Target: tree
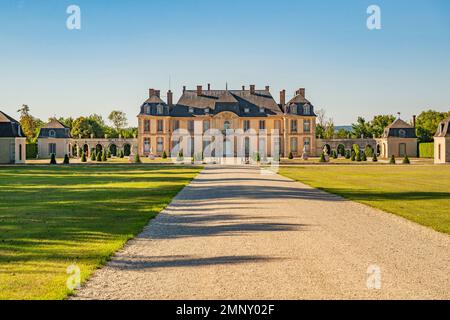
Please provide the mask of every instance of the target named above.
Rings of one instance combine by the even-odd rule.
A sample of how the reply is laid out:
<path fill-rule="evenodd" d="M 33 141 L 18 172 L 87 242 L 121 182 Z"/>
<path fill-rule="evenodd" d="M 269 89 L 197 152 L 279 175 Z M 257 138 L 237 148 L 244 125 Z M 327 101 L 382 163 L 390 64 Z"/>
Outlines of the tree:
<path fill-rule="evenodd" d="M 62 123 L 70 129 L 72 129 L 74 120 L 72 117 L 67 118 L 61 117 L 57 120 Z"/>
<path fill-rule="evenodd" d="M 126 115 L 123 111 L 119 111 L 115 110 L 113 111 L 112 111 L 108 117 L 108 118 L 113 124 L 116 130 L 119 131 L 125 127 L 127 126 L 127 119 Z"/>
<path fill-rule="evenodd" d="M 340 139 L 344 139 L 348 138 L 348 137 L 350 133 L 350 132 L 344 129 L 345 128 L 340 128 L 335 134 L 336 138 Z"/>
<path fill-rule="evenodd" d="M 422 142 L 431 142 L 440 122 L 450 116 L 450 111 L 446 112 L 440 112 L 432 110 L 427 110 L 419 114 L 416 119 L 416 133 L 421 143 Z"/>
<path fill-rule="evenodd" d="M 362 136 L 367 137 L 371 137 L 371 133 L 370 126 L 363 117 L 358 117 L 357 122 L 353 124 L 352 125 L 352 131 L 353 135 L 357 138 L 359 138 Z"/>
<path fill-rule="evenodd" d="M 71 133 L 73 137 L 90 138 L 92 133 L 96 137 L 104 137 L 104 128 L 101 123 L 98 122 L 97 117 L 91 116 L 88 118 L 84 117 L 80 117 L 74 120 L 72 128 Z"/>
<path fill-rule="evenodd" d="M 385 128 L 395 121 L 395 117 L 392 115 L 375 115 L 373 119 L 369 124 L 370 132 L 371 135 L 375 135 L 375 137 L 380 137 L 383 135 L 384 131 Z"/>
<path fill-rule="evenodd" d="M 332 139 L 334 136 L 334 122 L 331 118 L 327 120 L 325 127 L 324 134 L 324 138 L 327 139 Z"/>
<path fill-rule="evenodd" d="M 30 109 L 29 106 L 25 104 L 21 106 L 17 112 L 20 112 L 20 118 L 19 123 L 20 121 L 21 128 L 29 143 L 30 142 L 34 142 L 38 135 L 39 130 L 43 123 L 43 122 L 38 119 L 34 118 L 30 113 Z"/>
<path fill-rule="evenodd" d="M 326 114 L 324 110 L 322 109 L 320 109 L 315 112 L 317 116 L 316 121 L 316 131 L 315 133 L 317 138 L 324 138 L 325 134 L 326 118 Z"/>

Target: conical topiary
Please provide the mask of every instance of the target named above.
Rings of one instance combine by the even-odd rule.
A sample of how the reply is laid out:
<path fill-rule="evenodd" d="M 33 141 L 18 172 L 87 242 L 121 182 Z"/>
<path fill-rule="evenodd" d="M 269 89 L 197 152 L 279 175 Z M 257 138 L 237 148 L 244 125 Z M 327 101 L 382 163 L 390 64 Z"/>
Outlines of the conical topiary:
<path fill-rule="evenodd" d="M 102 156 L 101 160 L 104 162 L 108 161 L 107 160 L 107 155 L 105 151 L 103 149 Z"/>
<path fill-rule="evenodd" d="M 163 151 L 162 155 L 162 159 L 167 159 L 167 155 L 166 151 Z"/>
<path fill-rule="evenodd" d="M 83 151 L 81 157 L 81 162 L 87 162 L 86 155 Z"/>
<path fill-rule="evenodd" d="M 361 162 L 362 158 L 361 160 L 361 153 L 362 152 L 358 151 L 356 153 L 356 160 L 357 162 Z"/>
<path fill-rule="evenodd" d="M 362 155 L 361 160 L 363 161 L 367 161 L 367 158 L 366 153 L 363 152 Z"/>
<path fill-rule="evenodd" d="M 388 163 L 392 164 L 396 164 L 395 157 L 393 154 L 390 159 L 390 162 Z"/>
<path fill-rule="evenodd" d="M 292 159 L 290 160 L 294 159 L 293 153 L 291 151 L 288 156 L 288 159 Z"/>
<path fill-rule="evenodd" d="M 111 158 L 112 157 L 111 153 L 112 152 L 108 150 L 107 153 L 107 158 Z"/>
<path fill-rule="evenodd" d="M 70 162 L 69 158 L 67 154 L 65 154 L 63 164 L 69 164 Z"/>
<path fill-rule="evenodd" d="M 373 154 L 372 161 L 374 162 L 378 162 L 377 156 L 375 151 Z"/>
<path fill-rule="evenodd" d="M 101 162 L 102 160 L 102 155 L 99 151 L 96 156 L 96 160 L 97 162 Z"/>
<path fill-rule="evenodd" d="M 410 164 L 410 161 L 407 155 L 406 154 L 402 162 L 404 164 Z"/>
<path fill-rule="evenodd" d="M 325 155 L 323 152 L 320 157 L 319 162 L 326 162 Z"/>
<path fill-rule="evenodd" d="M 50 164 L 52 165 L 56 165 L 57 164 L 55 154 L 52 153 L 51 156 Z"/>
<path fill-rule="evenodd" d="M 95 161 L 96 159 L 96 152 L 94 151 L 91 152 L 91 158 L 90 156 L 91 161 Z"/>
<path fill-rule="evenodd" d="M 124 158 L 124 151 L 122 150 L 120 150 L 119 156 L 120 158 Z"/>
<path fill-rule="evenodd" d="M 139 154 L 136 154 L 134 158 L 134 163 L 141 163 L 141 158 L 140 160 Z"/>

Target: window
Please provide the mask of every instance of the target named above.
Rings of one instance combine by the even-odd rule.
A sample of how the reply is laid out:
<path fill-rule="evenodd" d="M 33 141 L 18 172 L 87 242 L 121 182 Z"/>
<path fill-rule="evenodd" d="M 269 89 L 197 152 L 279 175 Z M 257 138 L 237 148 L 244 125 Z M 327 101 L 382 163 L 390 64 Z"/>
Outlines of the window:
<path fill-rule="evenodd" d="M 291 138 L 290 142 L 290 146 L 291 152 L 296 153 L 298 152 L 298 139 L 294 137 L 292 138 Z"/>
<path fill-rule="evenodd" d="M 401 138 L 405 138 L 406 136 L 406 131 L 402 129 L 400 129 L 399 132 L 399 137 Z"/>
<path fill-rule="evenodd" d="M 310 120 L 304 120 L 303 123 L 303 132 L 309 132 L 311 131 L 310 124 Z"/>
<path fill-rule="evenodd" d="M 261 130 L 265 130 L 266 126 L 265 128 L 265 120 L 260 120 L 259 123 L 259 129 Z"/>
<path fill-rule="evenodd" d="M 146 114 L 150 114 L 151 113 L 151 109 L 149 105 L 145 106 L 145 112 Z"/>
<path fill-rule="evenodd" d="M 179 129 L 180 128 L 180 124 L 179 120 L 174 120 L 173 123 L 173 129 L 174 131 Z"/>
<path fill-rule="evenodd" d="M 56 144 L 54 143 L 49 143 L 49 149 L 48 147 L 49 155 L 55 154 L 56 156 Z"/>
<path fill-rule="evenodd" d="M 158 105 L 157 108 L 157 113 L 158 115 L 162 115 L 163 113 L 163 106 L 162 105 Z"/>
<path fill-rule="evenodd" d="M 304 141 L 304 150 L 307 152 L 311 151 L 310 150 L 310 138 L 305 138 Z"/>
<path fill-rule="evenodd" d="M 303 114 L 306 115 L 310 115 L 311 111 L 311 106 L 309 104 L 305 104 L 303 107 Z"/>
<path fill-rule="evenodd" d="M 208 114 L 210 113 L 210 109 L 208 108 L 205 109 L 205 114 L 209 115 Z"/>
<path fill-rule="evenodd" d="M 194 122 L 193 120 L 189 120 L 188 123 L 188 130 L 189 132 L 193 132 L 194 130 Z"/>
<path fill-rule="evenodd" d="M 291 104 L 291 113 L 294 114 L 298 114 L 298 112 L 297 105 L 293 104 L 292 106 Z"/>
<path fill-rule="evenodd" d="M 231 129 L 231 125 L 230 121 L 225 121 L 224 124 L 224 129 L 225 131 Z"/>
<path fill-rule="evenodd" d="M 149 131 L 150 133 L 150 120 L 144 120 L 144 132 L 148 133 Z"/>
<path fill-rule="evenodd" d="M 292 133 L 296 133 L 297 131 L 297 120 L 291 120 L 291 131 Z"/>
<path fill-rule="evenodd" d="M 244 113 L 249 113 L 250 111 L 250 109 L 248 108 L 244 108 Z"/>
<path fill-rule="evenodd" d="M 54 130 L 50 130 L 49 132 L 49 136 L 51 137 L 55 137 L 56 136 L 56 132 Z"/>
<path fill-rule="evenodd" d="M 157 152 L 163 152 L 164 148 L 164 142 L 162 137 L 158 137 L 157 140 Z"/>
<path fill-rule="evenodd" d="M 248 131 L 250 128 L 250 121 L 248 120 L 244 120 L 243 125 L 243 129 L 244 131 Z"/>
<path fill-rule="evenodd" d="M 163 122 L 163 120 L 157 120 L 157 131 L 159 132 L 163 132 L 164 127 Z"/>
<path fill-rule="evenodd" d="M 144 138 L 144 152 L 146 153 L 150 152 L 150 138 Z"/>
<path fill-rule="evenodd" d="M 264 107 L 260 107 L 259 111 L 260 113 L 264 113 L 265 112 L 265 108 Z"/>
<path fill-rule="evenodd" d="M 203 132 L 205 132 L 210 129 L 210 121 L 208 120 L 204 120 L 203 123 Z"/>
<path fill-rule="evenodd" d="M 189 113 L 194 113 L 194 108 L 193 107 L 189 107 Z"/>

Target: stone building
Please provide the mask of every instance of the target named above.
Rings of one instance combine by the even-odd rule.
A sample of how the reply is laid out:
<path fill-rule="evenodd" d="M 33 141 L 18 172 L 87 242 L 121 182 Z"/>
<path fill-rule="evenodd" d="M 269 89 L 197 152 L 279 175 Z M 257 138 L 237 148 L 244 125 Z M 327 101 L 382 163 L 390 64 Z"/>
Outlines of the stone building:
<path fill-rule="evenodd" d="M 415 127 L 398 118 L 390 125 L 385 128 L 384 133 L 382 137 L 377 139 L 377 144 L 379 145 L 380 155 L 383 158 L 388 158 L 393 155 L 396 157 L 404 157 L 406 154 L 410 157 L 418 157 L 418 144 Z"/>
<path fill-rule="evenodd" d="M 437 131 L 434 137 L 434 162 L 437 164 L 450 163 L 450 117 L 447 118 L 438 125 Z"/>
<path fill-rule="evenodd" d="M 223 156 L 235 156 L 241 146 L 248 157 L 249 147 L 248 138 L 240 145 L 236 138 L 226 134 L 232 130 L 241 130 L 245 132 L 256 132 L 255 147 L 259 152 L 264 150 L 268 157 L 273 156 L 274 143 L 278 144 L 281 156 L 287 156 L 291 151 L 294 156 L 302 155 L 304 149 L 308 153 L 315 153 L 315 132 L 316 118 L 313 105 L 305 98 L 305 88 L 297 90 L 294 97 L 286 103 L 286 90 L 281 90 L 279 104 L 272 96 L 268 85 L 262 90 L 256 89 L 254 84 L 247 89 L 243 86 L 241 90 L 212 90 L 209 84 L 206 90 L 201 86 L 197 86 L 196 90 L 187 90 L 184 86 L 182 95 L 176 104 L 173 100 L 173 94 L 170 90 L 167 94 L 167 103 L 161 99 L 159 90 L 150 89 L 148 99 L 141 105 L 138 121 L 139 154 L 144 157 L 151 154 L 161 156 L 164 152 L 170 156 L 172 148 L 179 142 L 172 140 L 172 135 L 177 129 L 184 130 L 189 134 L 191 147 L 194 143 L 194 131 L 205 132 L 209 129 L 216 129 L 223 133 Z M 274 129 L 278 129 L 279 135 L 278 140 L 271 136 Z M 203 150 L 208 142 L 203 141 Z"/>
<path fill-rule="evenodd" d="M 51 119 L 46 125 L 41 128 L 38 137 L 38 158 L 43 159 L 50 158 L 53 153 L 58 158 L 63 158 L 66 154 L 69 155 L 71 154 L 71 150 L 69 142 L 71 138 L 70 133 L 70 129 L 62 123 L 56 119 Z"/>
<path fill-rule="evenodd" d="M 26 138 L 22 132 L 21 129 L 20 123 L 4 113 L 0 110 L 0 164 L 18 164 L 25 163 L 26 157 Z"/>

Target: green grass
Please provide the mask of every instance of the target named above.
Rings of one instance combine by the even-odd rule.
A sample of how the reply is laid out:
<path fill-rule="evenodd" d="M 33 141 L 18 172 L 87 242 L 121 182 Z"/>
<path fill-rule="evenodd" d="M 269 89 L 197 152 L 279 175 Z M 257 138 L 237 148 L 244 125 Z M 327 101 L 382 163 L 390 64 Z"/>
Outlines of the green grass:
<path fill-rule="evenodd" d="M 406 166 L 398 165 L 394 166 L 388 165 L 375 166 L 371 165 L 365 166 L 338 166 L 306 166 L 284 167 L 280 168 L 280 174 L 309 185 L 360 203 L 366 204 L 403 217 L 434 229 L 434 230 L 450 234 L 450 166 Z"/>
<path fill-rule="evenodd" d="M 125 242 L 141 231 L 151 218 L 155 217 L 188 182 L 199 172 L 200 168 L 193 167 L 116 165 L 108 166 L 78 166 L 67 167 L 32 166 L 16 167 L 0 167 L 0 299 L 62 299 L 72 292 L 65 286 L 68 275 L 65 271 L 69 265 L 76 264 L 81 270 L 81 278 L 84 282 L 95 269 L 105 263 L 112 254 L 123 246 Z"/>

